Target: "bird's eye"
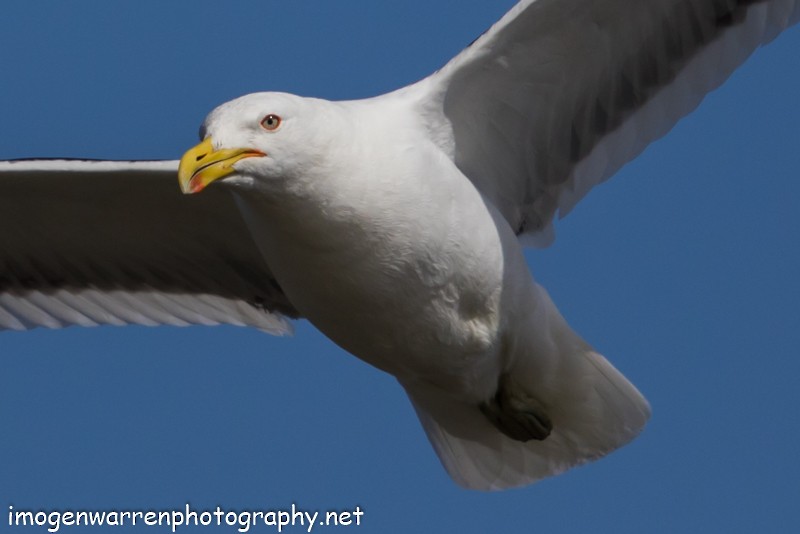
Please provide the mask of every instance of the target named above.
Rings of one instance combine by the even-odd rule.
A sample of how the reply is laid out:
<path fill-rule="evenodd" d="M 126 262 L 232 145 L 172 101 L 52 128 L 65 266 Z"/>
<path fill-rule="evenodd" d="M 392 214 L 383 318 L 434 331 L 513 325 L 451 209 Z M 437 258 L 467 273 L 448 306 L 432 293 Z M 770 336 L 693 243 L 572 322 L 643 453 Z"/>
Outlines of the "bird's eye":
<path fill-rule="evenodd" d="M 281 122 L 281 118 L 274 114 L 269 114 L 262 119 L 260 124 L 265 130 L 270 131 L 274 131 L 280 126 Z"/>

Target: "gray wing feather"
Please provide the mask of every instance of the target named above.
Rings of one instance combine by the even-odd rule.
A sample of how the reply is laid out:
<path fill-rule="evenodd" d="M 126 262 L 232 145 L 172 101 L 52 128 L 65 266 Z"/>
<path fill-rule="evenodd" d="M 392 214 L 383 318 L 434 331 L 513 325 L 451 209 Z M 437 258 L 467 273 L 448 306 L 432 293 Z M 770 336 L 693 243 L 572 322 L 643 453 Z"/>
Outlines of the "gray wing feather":
<path fill-rule="evenodd" d="M 537 238 L 540 245 L 550 242 L 554 213 L 565 214 L 594 186 L 606 180 L 653 141 L 668 132 L 680 118 L 692 111 L 707 93 L 722 83 L 754 50 L 800 19 L 800 0 L 529 0 L 520 2 L 507 15 L 437 73 L 406 90 L 422 92 L 422 113 L 436 140 L 518 233 Z"/>
<path fill-rule="evenodd" d="M 280 289 L 255 244 L 230 194 L 211 188 L 202 195 L 181 196 L 176 177 L 177 162 L 118 162 L 75 160 L 20 160 L 0 162 L 0 328 L 24 329 L 37 326 L 58 327 L 69 325 L 128 324 L 231 324 L 255 326 L 273 333 L 287 333 L 292 329 L 285 318 L 299 315 Z"/>

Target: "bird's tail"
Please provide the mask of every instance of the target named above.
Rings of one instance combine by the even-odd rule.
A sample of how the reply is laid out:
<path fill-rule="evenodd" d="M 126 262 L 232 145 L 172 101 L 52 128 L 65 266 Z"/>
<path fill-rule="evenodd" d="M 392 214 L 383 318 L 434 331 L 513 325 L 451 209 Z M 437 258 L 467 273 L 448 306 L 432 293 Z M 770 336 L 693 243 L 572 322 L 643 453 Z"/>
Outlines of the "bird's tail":
<path fill-rule="evenodd" d="M 517 362 L 511 371 L 513 380 L 539 401 L 552 423 L 552 432 L 544 440 L 516 441 L 501 433 L 476 406 L 458 400 L 430 386 L 404 384 L 424 429 L 442 464 L 456 483 L 465 488 L 483 490 L 496 490 L 525 485 L 603 456 L 635 438 L 642 429 L 650 416 L 649 404 L 636 388 L 601 355 L 595 352 L 569 328 L 545 293 L 550 349 L 559 353 L 549 359 L 555 363 L 545 370 L 539 365 L 542 355 L 531 354 L 526 361 Z"/>

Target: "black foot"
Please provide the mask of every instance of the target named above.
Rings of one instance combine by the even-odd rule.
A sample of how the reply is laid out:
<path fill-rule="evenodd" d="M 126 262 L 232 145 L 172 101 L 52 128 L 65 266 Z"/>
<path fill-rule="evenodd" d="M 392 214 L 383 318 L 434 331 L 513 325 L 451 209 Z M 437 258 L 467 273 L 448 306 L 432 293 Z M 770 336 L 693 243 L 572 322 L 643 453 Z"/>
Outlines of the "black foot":
<path fill-rule="evenodd" d="M 553 426 L 551 421 L 540 404 L 532 398 L 518 399 L 512 398 L 505 386 L 506 380 L 502 380 L 493 399 L 483 403 L 479 406 L 481 411 L 497 429 L 510 438 L 518 441 L 525 442 L 532 440 L 543 440 L 548 437 L 552 430 Z"/>

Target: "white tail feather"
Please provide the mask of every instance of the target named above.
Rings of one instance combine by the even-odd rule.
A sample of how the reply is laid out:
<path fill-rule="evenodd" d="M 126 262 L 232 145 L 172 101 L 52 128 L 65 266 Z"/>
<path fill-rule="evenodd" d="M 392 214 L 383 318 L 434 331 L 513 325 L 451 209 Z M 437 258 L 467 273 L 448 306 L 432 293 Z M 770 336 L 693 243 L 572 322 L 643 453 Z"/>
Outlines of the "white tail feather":
<path fill-rule="evenodd" d="M 505 436 L 486 418 L 477 406 L 461 401 L 434 387 L 417 384 L 404 384 L 428 437 L 444 467 L 457 484 L 468 489 L 495 490 L 525 485 L 603 456 L 626 444 L 638 435 L 650 416 L 649 404 L 636 388 L 601 355 L 593 351 L 566 324 L 543 291 L 551 347 L 556 347 L 557 354 L 548 354 L 532 349 L 526 361 L 518 361 L 510 373 L 513 380 L 542 404 L 553 423 L 553 431 L 542 441 L 519 442 Z M 544 377 L 534 375 L 542 358 L 557 360 Z"/>

